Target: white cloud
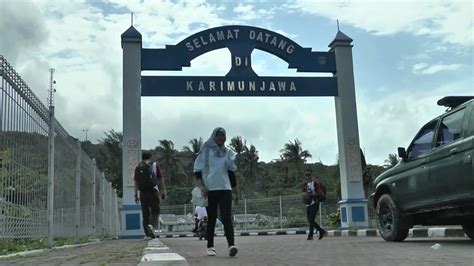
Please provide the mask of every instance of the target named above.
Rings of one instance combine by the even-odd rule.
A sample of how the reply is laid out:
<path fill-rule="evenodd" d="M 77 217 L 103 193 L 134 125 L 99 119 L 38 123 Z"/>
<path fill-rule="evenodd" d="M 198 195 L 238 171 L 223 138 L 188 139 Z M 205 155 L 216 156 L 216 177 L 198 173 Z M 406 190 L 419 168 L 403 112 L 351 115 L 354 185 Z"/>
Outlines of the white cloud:
<path fill-rule="evenodd" d="M 107 14 L 98 8 L 83 2 L 69 1 L 22 3 L 0 1 L 9 7 L 0 10 L 0 22 L 2 35 L 1 50 L 41 99 L 46 99 L 49 66 L 56 67 L 57 93 L 57 114 L 64 127 L 74 136 L 82 136 L 84 127 L 89 129 L 89 138 L 93 140 L 100 138 L 103 131 L 113 128 L 121 131 L 122 84 L 122 53 L 119 35 L 129 27 L 130 14 Z M 289 140 L 298 137 L 314 157 L 312 161 L 334 162 L 337 154 L 337 137 L 333 98 L 143 98 L 142 106 L 143 122 L 143 142 L 146 149 L 157 145 L 159 139 L 172 139 L 179 149 L 192 138 L 201 136 L 206 139 L 213 127 L 221 125 L 227 128 L 230 136 L 241 135 L 258 148 L 262 160 L 278 159 L 279 149 Z M 433 103 L 442 96 L 452 93 L 451 88 L 464 88 L 464 95 L 472 86 L 472 77 L 468 82 L 443 86 L 434 91 L 417 92 L 413 87 L 411 91 L 399 84 L 388 84 L 377 102 L 372 96 L 357 88 L 361 141 L 369 162 L 383 164 L 383 159 L 399 145 L 405 145 L 422 123 L 443 111 Z M 206 28 L 243 21 L 246 16 L 261 16 L 258 12 L 263 12 L 274 20 L 252 20 L 252 24 L 268 28 L 281 27 L 278 31 L 287 36 L 296 36 L 284 33 L 290 29 L 283 23 L 275 23 L 270 4 L 267 14 L 254 6 L 250 9 L 244 4 L 232 14 L 233 9 L 221 4 L 210 4 L 203 1 L 182 2 L 126 1 L 113 0 L 107 3 L 133 11 L 135 15 L 135 25 L 141 31 L 145 47 L 162 47 L 166 44 L 174 44 L 191 34 Z M 380 10 L 376 6 L 371 9 L 357 8 L 352 11 L 343 6 L 340 13 L 333 10 L 333 3 L 320 10 L 322 16 L 335 18 L 340 14 L 343 23 L 349 22 L 379 34 L 391 34 L 397 32 L 414 32 L 410 25 L 416 25 L 418 18 L 403 23 L 389 15 L 388 22 L 384 22 L 380 15 L 373 13 Z M 192 67 L 173 74 L 186 75 L 224 75 L 230 67 L 230 56 L 226 48 L 197 58 L 192 61 Z M 252 62 L 256 72 L 263 75 L 303 75 L 287 69 L 287 63 L 266 54 L 257 52 Z M 414 67 L 411 71 L 440 71 L 435 66 L 426 64 Z M 34 24 L 36 33 L 22 33 L 22 29 Z M 439 32 L 422 34 L 444 39 Z M 431 58 L 419 57 L 417 62 L 430 62 Z M 363 22 L 357 21 L 360 17 L 372 17 Z M 399 14 L 401 21 L 409 15 Z M 243 15 L 231 20 L 235 13 Z M 404 92 L 393 93 L 402 87 Z M 299 34 L 304 38 L 304 28 Z M 400 129 L 400 134 L 391 132 Z M 414 65 L 411 60 L 406 66 Z M 441 7 L 449 11 L 450 7 Z M 7 43 L 5 39 L 13 40 Z"/>
<path fill-rule="evenodd" d="M 467 47 L 472 47 L 474 44 L 473 29 L 473 8 L 472 1 L 393 1 L 387 0 L 374 2 L 374 1 L 332 1 L 327 0 L 319 1 L 295 0 L 291 7 L 301 11 L 301 12 L 326 17 L 335 20 L 338 18 L 344 30 L 344 24 L 349 24 L 377 35 L 389 35 L 404 32 L 440 39 L 444 44 L 456 44 Z"/>
<path fill-rule="evenodd" d="M 109 14 L 85 1 L 25 2 L 15 3 L 1 0 L 0 25 L 2 36 L 0 50 L 20 73 L 40 99 L 45 100 L 48 81 L 48 69 L 53 66 L 56 70 L 55 75 L 57 82 L 56 107 L 58 119 L 72 136 L 81 136 L 83 128 L 89 128 L 90 139 L 102 138 L 102 132 L 112 128 L 121 130 L 121 105 L 122 101 L 121 90 L 122 85 L 121 68 L 122 53 L 120 43 L 120 36 L 130 25 L 130 14 Z M 199 29 L 221 25 L 227 22 L 218 15 L 224 8 L 202 1 L 182 2 L 128 1 L 110 1 L 107 3 L 134 11 L 136 27 L 143 32 L 144 45 L 159 47 L 178 42 L 181 35 L 185 36 Z M 214 68 L 217 64 L 203 62 L 206 67 Z"/>
<path fill-rule="evenodd" d="M 233 9 L 234 12 L 238 14 L 238 19 L 245 21 L 256 20 L 256 19 L 264 21 L 273 18 L 273 17 L 275 13 L 275 9 L 274 8 L 268 9 L 257 9 L 256 11 L 254 6 L 250 4 L 243 4 L 241 3 Z"/>
<path fill-rule="evenodd" d="M 449 82 L 429 90 L 421 90 L 415 86 L 401 88 L 396 85 L 392 85 L 388 89 L 384 89 L 383 98 L 378 97 L 374 98 L 369 91 L 362 93 L 358 93 L 358 105 L 359 127 L 361 143 L 361 147 L 366 153 L 366 157 L 369 162 L 377 164 L 383 164 L 389 153 L 396 153 L 396 147 L 407 147 L 409 143 L 420 128 L 423 125 L 444 112 L 446 108 L 435 105 L 439 99 L 448 95 L 466 95 L 466 93 L 472 86 L 472 80 L 470 77 L 464 80 L 453 82 Z"/>
<path fill-rule="evenodd" d="M 418 63 L 414 65 L 413 64 L 412 69 L 413 73 L 419 75 L 428 75 L 433 74 L 444 71 L 452 71 L 457 70 L 464 66 L 463 64 L 441 64 L 430 65 L 426 63 Z"/>

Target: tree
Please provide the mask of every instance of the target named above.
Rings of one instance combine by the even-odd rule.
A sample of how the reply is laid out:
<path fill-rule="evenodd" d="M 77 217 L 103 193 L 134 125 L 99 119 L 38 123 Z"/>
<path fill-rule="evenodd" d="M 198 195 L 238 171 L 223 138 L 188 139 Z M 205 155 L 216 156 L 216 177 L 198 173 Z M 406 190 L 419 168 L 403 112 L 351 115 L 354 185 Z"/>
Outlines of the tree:
<path fill-rule="evenodd" d="M 193 161 L 196 159 L 200 150 L 203 145 L 203 141 L 201 137 L 199 139 L 195 138 L 189 141 L 190 146 L 187 146 L 183 147 L 183 151 L 188 153 L 192 154 Z"/>
<path fill-rule="evenodd" d="M 372 170 L 371 166 L 368 166 L 366 162 L 365 156 L 361 148 L 360 150 L 361 161 L 362 171 L 363 189 L 364 189 L 365 197 L 367 198 L 370 188 L 372 180 Z"/>
<path fill-rule="evenodd" d="M 178 151 L 175 149 L 174 144 L 171 140 L 160 140 L 160 146 L 156 148 L 160 150 L 159 161 L 162 168 L 163 173 L 165 177 L 165 182 L 168 181 L 168 186 L 171 186 L 173 182 L 178 185 L 178 180 L 179 174 L 183 175 L 186 177 L 188 176 L 184 173 Z"/>
<path fill-rule="evenodd" d="M 243 192 L 244 190 L 245 195 L 249 195 L 251 192 L 257 188 L 257 174 L 259 170 L 259 165 L 258 163 L 259 159 L 258 152 L 255 146 L 251 145 L 249 149 L 246 145 L 244 151 L 241 155 L 241 162 L 242 168 L 240 172 L 242 175 L 242 179 L 243 183 L 240 187 Z"/>
<path fill-rule="evenodd" d="M 242 154 L 245 150 L 247 148 L 246 145 L 246 140 L 245 140 L 240 136 L 235 136 L 237 137 L 232 138 L 230 143 L 229 145 L 234 152 L 238 155 Z"/>
<path fill-rule="evenodd" d="M 96 158 L 98 168 L 102 170 L 105 173 L 106 179 L 112 183 L 113 188 L 117 189 L 119 197 L 121 197 L 123 193 L 122 170 L 122 147 L 123 135 L 121 132 L 117 132 L 113 130 L 113 129 L 107 132 L 103 132 L 106 136 L 99 140 L 99 144 L 96 151 L 96 155 L 87 153 L 91 156 Z M 84 146 L 90 153 L 94 153 L 91 148 L 89 143 L 86 142 Z"/>
<path fill-rule="evenodd" d="M 399 160 L 399 156 L 398 158 L 397 154 L 389 154 L 388 157 L 389 158 L 384 161 L 385 164 L 384 165 L 385 168 L 389 169 L 393 167 L 398 164 Z"/>
<path fill-rule="evenodd" d="M 295 181 L 293 185 L 298 185 L 298 179 L 301 178 L 302 173 L 302 169 L 308 158 L 311 158 L 312 156 L 308 150 L 303 150 L 301 141 L 297 137 L 294 142 L 290 141 L 285 144 L 284 148 L 280 150 L 281 154 L 281 158 L 287 162 L 288 164 L 293 166 L 295 170 L 295 174 L 294 179 Z"/>
<path fill-rule="evenodd" d="M 190 191 L 193 189 L 190 187 L 172 186 L 174 187 L 171 187 L 167 188 L 167 195 L 168 197 L 166 201 L 168 205 L 186 204 L 190 202 L 192 197 Z"/>
<path fill-rule="evenodd" d="M 237 167 L 237 174 L 239 175 L 238 180 L 240 180 L 238 187 L 236 191 L 237 195 L 236 196 L 237 200 L 241 197 L 242 193 L 244 193 L 248 191 L 247 187 L 248 185 L 247 178 L 243 171 L 244 166 L 243 153 L 247 148 L 246 144 L 246 140 L 244 140 L 241 136 L 237 136 L 232 138 L 229 145 L 231 150 L 235 152 L 236 154 L 235 162 Z M 246 194 L 243 195 L 247 196 Z"/>

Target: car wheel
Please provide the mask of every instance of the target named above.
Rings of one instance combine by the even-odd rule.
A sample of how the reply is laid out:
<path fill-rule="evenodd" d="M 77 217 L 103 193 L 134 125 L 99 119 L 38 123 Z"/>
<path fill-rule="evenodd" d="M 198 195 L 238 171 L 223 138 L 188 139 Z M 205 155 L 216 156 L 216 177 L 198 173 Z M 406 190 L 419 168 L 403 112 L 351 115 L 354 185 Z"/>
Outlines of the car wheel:
<path fill-rule="evenodd" d="M 462 226 L 463 230 L 465 233 L 470 239 L 474 240 L 474 224 L 472 223 L 468 224 L 463 224 Z"/>
<path fill-rule="evenodd" d="M 378 200 L 376 209 L 378 218 L 378 227 L 380 234 L 384 240 L 389 241 L 403 241 L 408 235 L 409 229 L 405 222 L 405 217 L 396 205 L 392 198 L 390 194 L 384 194 Z"/>

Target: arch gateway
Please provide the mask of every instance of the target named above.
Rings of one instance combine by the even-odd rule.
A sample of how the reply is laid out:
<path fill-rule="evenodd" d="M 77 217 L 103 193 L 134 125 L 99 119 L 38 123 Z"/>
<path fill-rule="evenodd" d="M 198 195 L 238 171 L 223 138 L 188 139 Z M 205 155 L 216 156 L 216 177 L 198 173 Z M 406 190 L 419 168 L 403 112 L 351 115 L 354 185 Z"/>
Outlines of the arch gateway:
<path fill-rule="evenodd" d="M 142 48 L 142 35 L 132 26 L 121 35 L 123 55 L 123 199 L 121 208 L 122 238 L 143 237 L 140 206 L 135 204 L 132 174 L 135 167 L 141 159 L 141 96 L 207 96 L 228 97 L 237 96 L 260 97 L 307 97 L 334 96 L 335 102 L 342 199 L 340 203 L 341 225 L 345 229 L 353 226 L 368 227 L 368 211 L 362 183 L 362 171 L 360 154 L 352 53 L 352 39 L 339 30 L 329 46 L 329 51 L 313 52 L 311 48 L 302 47 L 292 40 L 278 33 L 262 28 L 236 25 L 212 28 L 194 34 L 175 45 L 167 45 L 163 48 Z M 160 71 L 170 70 L 179 71 L 184 67 L 190 67 L 193 59 L 208 52 L 226 47 L 231 53 L 231 68 L 225 76 L 142 76 L 141 71 L 151 70 Z M 333 73 L 333 77 L 272 77 L 258 76 L 252 69 L 251 54 L 254 49 L 262 50 L 280 58 L 288 63 L 289 67 L 301 72 Z"/>

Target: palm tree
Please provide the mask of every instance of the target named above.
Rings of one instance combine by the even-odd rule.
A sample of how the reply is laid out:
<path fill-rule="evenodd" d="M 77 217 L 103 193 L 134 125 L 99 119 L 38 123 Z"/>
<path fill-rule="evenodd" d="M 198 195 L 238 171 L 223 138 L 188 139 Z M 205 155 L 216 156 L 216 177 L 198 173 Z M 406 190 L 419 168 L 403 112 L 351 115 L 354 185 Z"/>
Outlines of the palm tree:
<path fill-rule="evenodd" d="M 234 152 L 238 155 L 242 154 L 245 150 L 247 148 L 246 145 L 246 140 L 245 140 L 240 136 L 235 136 L 237 137 L 232 138 L 230 143 L 229 145 Z"/>
<path fill-rule="evenodd" d="M 247 196 L 249 193 L 251 188 L 256 189 L 257 179 L 257 174 L 259 170 L 259 166 L 258 163 L 259 159 L 258 152 L 255 146 L 251 144 L 250 148 L 246 147 L 245 148 L 242 154 L 242 163 L 243 169 L 240 170 L 243 176 L 241 189 L 245 191 Z"/>
<path fill-rule="evenodd" d="M 201 137 L 199 139 L 195 138 L 194 138 L 188 142 L 191 145 L 189 146 L 182 147 L 184 151 L 189 153 L 192 154 L 193 160 L 194 161 L 197 157 L 200 150 L 203 144 L 203 141 Z"/>
<path fill-rule="evenodd" d="M 171 140 L 159 140 L 160 144 L 159 148 L 161 151 L 159 158 L 160 163 L 164 171 L 165 181 L 168 180 L 168 186 L 172 185 L 171 184 L 171 180 L 178 178 L 178 172 L 184 173 L 182 170 L 181 161 L 179 157 L 178 151 L 175 149 L 174 144 Z"/>
<path fill-rule="evenodd" d="M 232 138 L 229 145 L 232 151 L 236 152 L 236 158 L 235 162 L 237 166 L 237 173 L 240 174 L 239 182 L 238 187 L 236 191 L 237 195 L 237 199 L 239 199 L 242 194 L 242 192 L 247 190 L 247 184 L 245 175 L 243 171 L 244 166 L 243 157 L 243 152 L 247 149 L 246 142 L 241 136 L 237 136 Z"/>
<path fill-rule="evenodd" d="M 281 158 L 289 164 L 293 165 L 296 169 L 295 184 L 299 183 L 297 182 L 298 178 L 301 174 L 303 165 L 306 163 L 307 159 L 313 157 L 308 150 L 303 150 L 301 141 L 297 137 L 294 142 L 290 141 L 285 144 L 284 148 L 280 150 L 281 154 Z"/>

